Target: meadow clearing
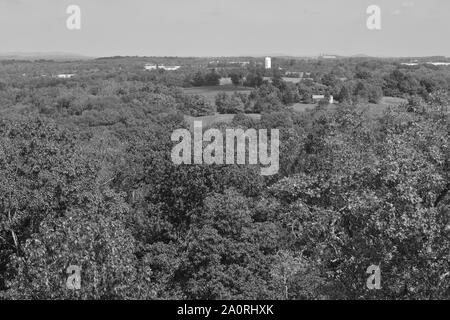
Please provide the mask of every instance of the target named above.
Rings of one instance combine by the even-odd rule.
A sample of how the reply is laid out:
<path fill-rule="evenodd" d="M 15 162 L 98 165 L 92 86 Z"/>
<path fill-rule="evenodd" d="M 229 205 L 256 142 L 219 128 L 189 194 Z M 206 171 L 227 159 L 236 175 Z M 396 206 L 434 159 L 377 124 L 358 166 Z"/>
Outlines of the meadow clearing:
<path fill-rule="evenodd" d="M 183 91 L 185 94 L 200 95 L 202 96 L 211 103 L 215 105 L 215 99 L 218 94 L 222 92 L 225 92 L 230 95 L 236 92 L 248 94 L 252 91 L 253 88 L 230 85 L 224 85 L 220 86 L 210 86 L 198 87 L 184 88 Z"/>
<path fill-rule="evenodd" d="M 249 93 L 250 89 L 244 87 L 226 86 L 217 86 L 213 87 L 205 87 L 185 88 L 183 92 L 190 94 L 196 94 L 201 95 L 214 104 L 216 95 L 221 92 L 226 92 L 231 94 L 236 91 L 240 92 Z M 376 117 L 380 116 L 389 106 L 397 106 L 408 101 L 406 99 L 393 97 L 383 97 L 378 104 L 369 103 L 361 104 L 359 108 L 367 109 L 370 114 Z M 185 115 L 184 118 L 187 123 L 192 127 L 194 121 L 202 121 L 204 126 L 208 127 L 216 123 L 231 123 L 236 114 L 222 114 L 216 113 L 215 115 L 196 117 Z M 316 104 L 296 103 L 289 108 L 296 112 L 303 112 L 314 109 L 318 105 Z M 246 116 L 258 121 L 262 118 L 260 114 L 246 114 Z M 340 105 L 337 103 L 329 106 L 329 110 L 334 110 Z"/>

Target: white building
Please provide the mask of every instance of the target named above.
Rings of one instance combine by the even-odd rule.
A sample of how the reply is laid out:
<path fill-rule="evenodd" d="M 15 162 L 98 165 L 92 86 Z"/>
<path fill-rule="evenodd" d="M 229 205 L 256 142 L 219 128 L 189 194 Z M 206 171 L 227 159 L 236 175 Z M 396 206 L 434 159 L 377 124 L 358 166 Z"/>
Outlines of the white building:
<path fill-rule="evenodd" d="M 314 102 L 318 102 L 324 99 L 325 99 L 325 95 L 312 95 L 312 98 Z M 329 103 L 332 104 L 334 103 L 334 98 L 331 94 L 329 98 Z"/>
<path fill-rule="evenodd" d="M 160 69 L 163 69 L 167 71 L 173 71 L 177 70 L 181 68 L 181 66 L 159 66 Z"/>
<path fill-rule="evenodd" d="M 67 79 L 71 78 L 75 76 L 75 74 L 59 74 L 55 76 L 58 78 L 63 79 Z"/>
<path fill-rule="evenodd" d="M 173 71 L 177 70 L 181 68 L 181 66 L 172 66 L 156 65 L 152 65 L 148 64 L 144 66 L 145 70 L 153 70 L 162 69 L 168 71 Z"/>
<path fill-rule="evenodd" d="M 222 86 L 227 85 L 231 85 L 232 83 L 231 77 L 222 77 L 220 80 L 219 86 L 220 85 Z"/>
<path fill-rule="evenodd" d="M 449 66 L 450 64 L 450 62 L 427 62 L 427 64 L 430 64 L 436 66 Z"/>
<path fill-rule="evenodd" d="M 271 57 L 266 57 L 265 60 L 265 69 L 271 69 L 272 66 L 271 61 Z"/>
<path fill-rule="evenodd" d="M 158 66 L 156 65 L 145 65 L 145 70 L 154 70 L 158 69 Z"/>

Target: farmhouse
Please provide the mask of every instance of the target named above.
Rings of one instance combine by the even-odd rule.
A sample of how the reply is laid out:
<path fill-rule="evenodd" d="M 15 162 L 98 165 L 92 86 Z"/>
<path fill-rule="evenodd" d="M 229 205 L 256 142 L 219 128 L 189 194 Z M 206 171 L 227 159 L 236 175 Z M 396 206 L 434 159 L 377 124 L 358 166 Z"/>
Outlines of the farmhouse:
<path fill-rule="evenodd" d="M 450 62 L 427 62 L 427 64 L 430 64 L 436 66 L 450 66 Z"/>
<path fill-rule="evenodd" d="M 222 86 L 227 85 L 231 85 L 232 83 L 231 77 L 222 77 L 220 80 L 220 81 L 219 85 Z"/>
<path fill-rule="evenodd" d="M 182 67 L 180 66 L 172 66 L 156 65 L 152 65 L 148 64 L 144 66 L 145 70 L 153 70 L 162 69 L 168 71 L 173 71 L 177 70 Z"/>
<path fill-rule="evenodd" d="M 64 79 L 68 79 L 73 77 L 76 75 L 74 74 L 60 74 L 56 75 L 56 78 Z"/>
<path fill-rule="evenodd" d="M 145 70 L 154 70 L 158 69 L 158 66 L 156 65 L 145 65 Z"/>
<path fill-rule="evenodd" d="M 325 95 L 312 95 L 312 98 L 314 102 L 318 102 L 324 99 L 325 99 Z M 332 95 L 330 95 L 329 99 L 329 103 L 332 104 L 334 103 L 334 99 Z"/>
<path fill-rule="evenodd" d="M 181 68 L 181 66 L 165 66 L 161 65 L 163 66 L 159 66 L 159 68 L 167 71 L 173 71 L 177 70 Z"/>

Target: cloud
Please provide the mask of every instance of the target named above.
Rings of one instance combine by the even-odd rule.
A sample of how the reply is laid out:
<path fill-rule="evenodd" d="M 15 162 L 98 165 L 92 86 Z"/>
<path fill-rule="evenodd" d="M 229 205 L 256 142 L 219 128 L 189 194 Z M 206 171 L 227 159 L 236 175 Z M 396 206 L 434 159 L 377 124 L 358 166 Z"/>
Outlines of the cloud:
<path fill-rule="evenodd" d="M 402 14 L 403 11 L 408 11 L 408 8 L 412 8 L 415 7 L 415 2 L 411 1 L 405 1 L 401 3 L 401 7 L 397 9 L 396 9 L 392 12 L 392 16 L 393 15 L 397 16 Z M 406 10 L 403 10 L 404 9 Z"/>
<path fill-rule="evenodd" d="M 13 5 L 18 5 L 23 4 L 22 0 L 0 0 L 0 4 Z"/>
<path fill-rule="evenodd" d="M 406 8 L 410 8 L 415 6 L 415 3 L 412 1 L 407 1 L 403 2 L 401 6 Z"/>
<path fill-rule="evenodd" d="M 22 9 L 24 4 L 24 0 L 0 0 L 0 6 L 2 9 L 2 11 L 15 10 L 20 10 Z"/>

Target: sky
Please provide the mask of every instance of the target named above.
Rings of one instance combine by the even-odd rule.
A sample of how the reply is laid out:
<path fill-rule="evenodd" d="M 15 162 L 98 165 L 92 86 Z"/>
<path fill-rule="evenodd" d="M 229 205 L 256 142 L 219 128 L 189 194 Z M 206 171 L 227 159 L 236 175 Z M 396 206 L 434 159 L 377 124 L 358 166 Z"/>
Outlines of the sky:
<path fill-rule="evenodd" d="M 282 55 L 305 56 L 324 54 L 350 55 L 363 54 L 374 56 L 428 56 L 435 55 L 450 56 L 450 0 L 244 0 L 0 0 L 0 53 L 21 52 L 64 52 L 95 56 L 137 55 L 142 56 L 242 56 Z M 378 5 L 381 9 L 381 30 L 369 30 L 365 23 L 369 16 L 366 12 L 368 5 Z M 81 30 L 69 30 L 65 24 L 69 16 L 66 12 L 68 5 L 78 5 L 81 10 Z"/>

